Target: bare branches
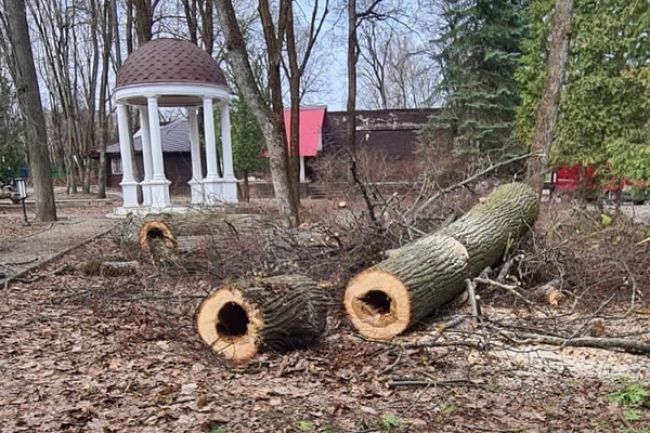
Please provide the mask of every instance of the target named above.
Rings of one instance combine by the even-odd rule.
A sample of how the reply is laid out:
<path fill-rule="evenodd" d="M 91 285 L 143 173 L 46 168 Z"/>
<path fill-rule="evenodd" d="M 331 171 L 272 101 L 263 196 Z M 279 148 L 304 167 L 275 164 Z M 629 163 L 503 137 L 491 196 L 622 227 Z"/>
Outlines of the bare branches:
<path fill-rule="evenodd" d="M 529 154 L 521 155 L 492 165 L 457 183 L 442 189 L 431 196 L 423 203 L 417 206 L 417 201 L 406 214 L 409 220 L 413 220 L 417 218 L 418 215 L 425 211 L 427 207 L 428 207 L 442 196 L 454 190 L 465 186 L 477 180 L 483 176 L 505 166 L 509 165 L 516 162 L 524 160 L 533 156 L 533 154 Z"/>

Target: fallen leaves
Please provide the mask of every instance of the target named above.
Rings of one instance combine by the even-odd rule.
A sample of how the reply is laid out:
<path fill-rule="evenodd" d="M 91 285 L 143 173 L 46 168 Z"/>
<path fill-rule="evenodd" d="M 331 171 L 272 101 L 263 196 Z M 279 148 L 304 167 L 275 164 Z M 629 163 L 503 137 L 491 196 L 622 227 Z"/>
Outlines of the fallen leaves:
<path fill-rule="evenodd" d="M 562 352 L 562 359 L 532 352 L 516 353 L 481 352 L 461 347 L 435 347 L 405 350 L 389 374 L 379 373 L 398 359 L 399 348 L 366 342 L 352 336 L 349 328 L 334 317 L 322 344 L 312 349 L 280 355 L 268 352 L 247 367 L 231 368 L 204 349 L 193 331 L 192 314 L 198 301 L 190 297 L 202 293 L 209 284 L 204 278 L 170 276 L 148 267 L 133 277 L 83 277 L 73 274 L 51 276 L 31 284 L 16 284 L 5 291 L 0 310 L 0 370 L 3 374 L 0 396 L 0 417 L 3 431 L 125 432 L 277 432 L 314 431 L 346 432 L 372 428 L 382 430 L 382 421 L 391 421 L 391 432 L 468 431 L 469 419 L 485 431 L 524 428 L 537 430 L 612 432 L 619 423 L 617 414 L 604 409 L 607 382 L 601 376 L 598 363 L 630 365 L 629 370 L 640 375 L 649 362 L 635 358 L 584 357 L 585 351 Z M 120 254 L 105 238 L 64 259 L 73 262 L 98 254 Z M 431 381 L 431 385 L 415 388 L 387 389 L 394 376 Z M 405 337 L 402 341 L 427 339 L 436 327 L 434 322 Z M 472 329 L 447 330 L 444 337 L 455 338 Z M 481 384 L 472 388 L 451 383 L 459 378 Z M 572 358 L 590 367 L 580 370 L 566 361 Z M 492 318 L 507 315 L 485 308 Z"/>

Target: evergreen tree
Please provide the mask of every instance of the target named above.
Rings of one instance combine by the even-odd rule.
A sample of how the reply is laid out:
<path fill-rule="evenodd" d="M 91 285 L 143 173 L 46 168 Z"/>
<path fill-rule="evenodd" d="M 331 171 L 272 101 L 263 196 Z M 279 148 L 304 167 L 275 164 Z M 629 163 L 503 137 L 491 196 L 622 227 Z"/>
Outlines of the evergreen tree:
<path fill-rule="evenodd" d="M 551 154 L 553 164 L 597 165 L 604 181 L 613 175 L 643 180 L 650 180 L 650 33 L 650 11 L 646 0 L 576 0 L 568 69 L 560 104 L 560 113 Z M 543 85 L 547 48 L 547 41 L 553 4 L 553 0 L 532 0 L 527 12 L 532 27 L 523 45 L 522 63 L 516 75 L 522 91 L 522 103 L 517 111 L 516 137 L 526 146 L 529 142 Z"/>
<path fill-rule="evenodd" d="M 249 189 L 248 180 L 249 174 L 263 168 L 265 162 L 262 154 L 264 147 L 264 137 L 256 118 L 244 98 L 240 97 L 234 101 L 233 108 L 231 115 L 232 126 L 233 161 L 235 169 L 241 173 L 244 179 L 244 195 L 246 200 L 249 201 Z"/>
<path fill-rule="evenodd" d="M 518 64 L 520 43 L 524 30 L 521 14 L 523 8 L 520 0 L 442 0 L 442 35 L 434 43 L 441 47 L 435 58 L 439 62 L 442 73 L 442 79 L 438 89 L 444 101 L 442 114 L 433 118 L 431 122 L 440 127 L 451 128 L 454 136 L 456 151 L 462 153 L 483 154 L 508 147 L 515 110 L 519 101 L 517 85 L 513 76 Z"/>

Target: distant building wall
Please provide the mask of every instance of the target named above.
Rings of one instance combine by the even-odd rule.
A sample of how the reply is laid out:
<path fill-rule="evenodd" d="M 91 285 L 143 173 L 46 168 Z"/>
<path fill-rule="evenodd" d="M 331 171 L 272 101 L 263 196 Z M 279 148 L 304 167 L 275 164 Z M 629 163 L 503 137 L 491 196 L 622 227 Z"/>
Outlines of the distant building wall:
<path fill-rule="evenodd" d="M 191 154 L 188 152 L 169 152 L 164 154 L 164 160 L 165 172 L 167 179 L 171 181 L 171 192 L 175 194 L 190 194 L 190 189 L 187 183 L 191 178 L 192 174 L 191 163 Z M 120 160 L 119 155 L 110 155 L 107 159 L 107 186 L 112 187 L 118 187 L 122 179 L 122 175 L 119 171 L 117 161 Z M 143 166 L 142 155 L 138 152 L 136 159 L 139 171 L 141 175 L 144 173 Z"/>

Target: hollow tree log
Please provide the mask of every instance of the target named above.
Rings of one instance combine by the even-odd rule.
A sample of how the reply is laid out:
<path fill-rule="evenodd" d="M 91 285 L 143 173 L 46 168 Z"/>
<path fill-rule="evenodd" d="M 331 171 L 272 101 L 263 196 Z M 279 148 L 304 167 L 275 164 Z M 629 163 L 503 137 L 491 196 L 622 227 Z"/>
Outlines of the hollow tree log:
<path fill-rule="evenodd" d="M 466 279 L 475 277 L 486 267 L 499 261 L 505 252 L 536 220 L 539 206 L 534 192 L 526 185 L 513 183 L 500 186 L 482 203 L 475 206 L 465 215 L 453 223 L 433 234 L 393 252 L 389 258 L 355 276 L 347 285 L 344 301 L 346 310 L 353 324 L 362 335 L 370 338 L 389 339 L 401 333 L 464 291 Z"/>
<path fill-rule="evenodd" d="M 207 212 L 205 213 L 171 214 L 159 214 L 142 217 L 136 216 L 129 218 L 114 231 L 114 239 L 126 249 L 136 249 L 158 261 L 175 254 L 179 237 L 190 236 L 194 238 L 201 236 L 209 236 L 214 238 L 235 236 L 245 233 L 252 233 L 272 226 L 273 217 L 259 214 L 240 214 L 221 212 Z"/>
<path fill-rule="evenodd" d="M 305 347 L 316 342 L 325 330 L 327 307 L 326 294 L 310 279 L 300 275 L 285 275 L 275 277 L 246 279 L 241 279 L 224 285 L 199 304 L 195 318 L 195 325 L 201 339 L 218 354 L 235 362 L 246 362 L 263 350 L 285 351 Z"/>

